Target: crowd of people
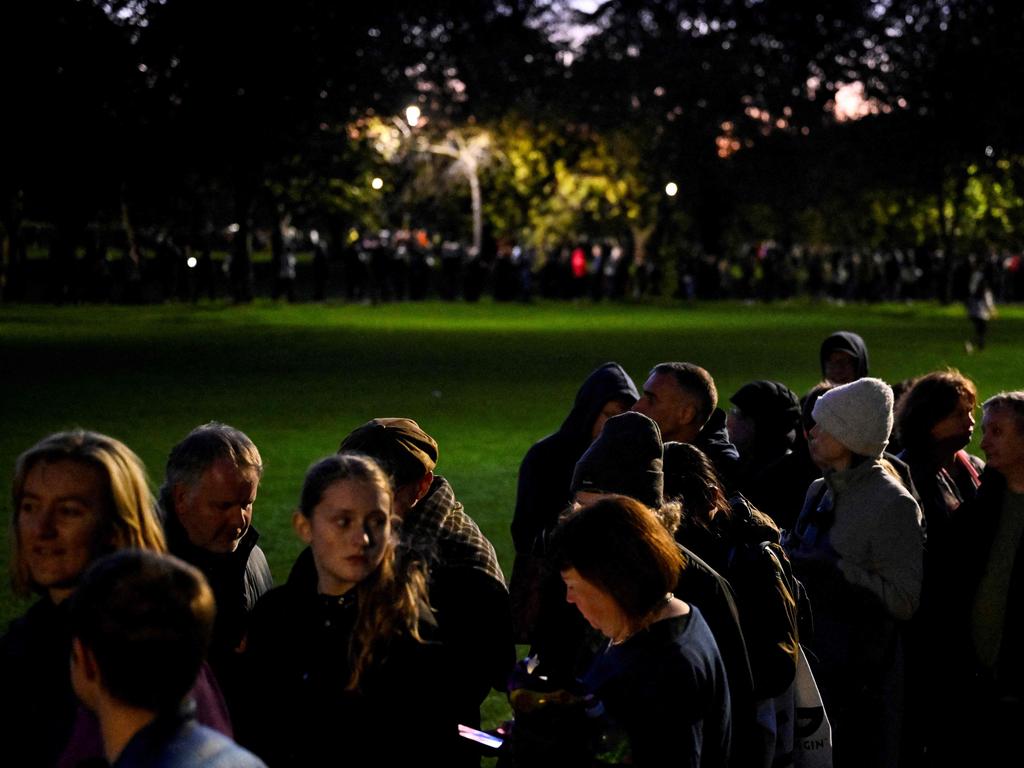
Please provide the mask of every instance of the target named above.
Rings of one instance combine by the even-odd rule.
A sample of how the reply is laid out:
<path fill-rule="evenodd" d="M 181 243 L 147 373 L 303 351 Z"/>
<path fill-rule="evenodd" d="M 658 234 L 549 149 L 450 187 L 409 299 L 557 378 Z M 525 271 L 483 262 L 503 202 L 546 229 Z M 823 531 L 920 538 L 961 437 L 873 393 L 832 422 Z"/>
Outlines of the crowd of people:
<path fill-rule="evenodd" d="M 856 333 L 842 331 L 821 343 L 821 382 L 801 397 L 779 381 L 752 380 L 733 393 L 726 413 L 710 372 L 688 361 L 657 363 L 639 389 L 622 366 L 610 362 L 590 373 L 561 427 L 532 446 L 522 460 L 511 530 L 516 558 L 508 585 L 491 543 L 438 473 L 439 444 L 412 418 L 374 418 L 343 437 L 338 452 L 309 466 L 291 523 L 305 548 L 276 587 L 252 519 L 264 467 L 259 450 L 241 430 L 214 421 L 197 427 L 169 451 L 163 485 L 154 497 L 142 461 L 117 438 L 82 430 L 52 434 L 21 454 L 14 469 L 11 571 L 15 589 L 38 599 L 0 638 L 1 730 L 9 764 L 21 766 L 303 766 L 333 763 L 476 765 L 489 753 L 503 766 L 675 765 L 746 768 L 799 765 L 808 745 L 795 690 L 803 667 L 812 670 L 831 729 L 831 762 L 838 768 L 982 764 L 1013 751 L 1017 727 L 1024 723 L 1024 664 L 1020 661 L 1024 557 L 1024 391 L 1004 392 L 981 403 L 984 460 L 967 453 L 978 407 L 976 385 L 954 369 L 930 372 L 893 387 L 870 374 L 867 346 Z M 508 695 L 515 718 L 488 734 L 480 730 L 480 706 L 493 689 Z"/>
<path fill-rule="evenodd" d="M 964 303 L 988 289 L 994 302 L 1024 301 L 1024 268 L 1020 251 L 982 248 L 952 255 L 939 248 L 826 248 L 758 241 L 712 253 L 688 242 L 672 243 L 641 253 L 628 241 L 606 238 L 569 239 L 556 247 L 540 249 L 509 239 L 485 241 L 479 251 L 459 239 L 421 230 L 383 230 L 329 240 L 316 230 L 303 231 L 285 226 L 253 232 L 253 248 L 270 256 L 243 263 L 234 256 L 233 234 L 188 237 L 165 232 L 136 235 L 136 246 L 106 246 L 98 233 L 92 233 L 79 256 L 68 250 L 51 248 L 47 261 L 22 260 L 6 274 L 10 296 L 68 302 L 156 302 L 261 296 L 290 301 L 338 300 L 370 303 L 432 299 L 476 301 L 487 295 L 498 301 L 530 301 L 534 299 L 642 300 L 670 294 L 681 300 L 734 299 L 768 301 L 804 296 L 819 300 L 866 302 L 932 300 Z M 39 233 L 38 247 L 45 247 L 45 233 Z"/>

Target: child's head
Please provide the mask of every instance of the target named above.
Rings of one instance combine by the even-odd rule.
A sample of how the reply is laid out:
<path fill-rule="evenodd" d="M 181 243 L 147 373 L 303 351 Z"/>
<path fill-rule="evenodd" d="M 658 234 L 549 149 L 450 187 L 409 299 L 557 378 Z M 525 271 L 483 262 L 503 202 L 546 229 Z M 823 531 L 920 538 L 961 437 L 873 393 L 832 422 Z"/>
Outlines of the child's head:
<path fill-rule="evenodd" d="M 311 546 L 318 577 L 318 589 L 322 594 L 342 595 L 377 572 L 380 567 L 390 568 L 393 560 L 395 543 L 392 522 L 392 490 L 388 478 L 374 460 L 361 454 L 342 453 L 322 459 L 309 469 L 303 485 L 299 507 L 293 518 L 294 527 L 302 540 Z"/>
<path fill-rule="evenodd" d="M 71 678 L 77 694 L 89 708 L 95 708 L 100 696 L 104 694 L 125 705 L 157 712 L 174 711 L 193 686 L 209 643 L 215 612 L 214 596 L 201 572 L 172 556 L 127 548 L 99 560 L 87 570 L 71 600 L 70 619 L 73 642 Z"/>

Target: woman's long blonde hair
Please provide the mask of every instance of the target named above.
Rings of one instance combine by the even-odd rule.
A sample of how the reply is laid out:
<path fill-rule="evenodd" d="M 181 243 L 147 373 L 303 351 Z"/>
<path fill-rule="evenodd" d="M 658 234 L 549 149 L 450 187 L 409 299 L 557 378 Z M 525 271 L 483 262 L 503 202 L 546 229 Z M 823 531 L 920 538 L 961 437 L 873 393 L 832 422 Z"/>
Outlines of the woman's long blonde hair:
<path fill-rule="evenodd" d="M 20 507 L 27 475 L 40 462 L 74 461 L 98 469 L 105 479 L 108 504 L 100 524 L 100 536 L 94 558 L 122 549 L 131 548 L 166 552 L 164 533 L 157 514 L 152 489 L 142 462 L 136 454 L 119 440 L 100 433 L 80 429 L 51 434 L 23 453 L 17 459 L 12 487 L 13 513 L 11 519 L 11 579 L 15 592 L 24 595 L 40 590 L 32 579 L 21 550 L 18 526 Z"/>

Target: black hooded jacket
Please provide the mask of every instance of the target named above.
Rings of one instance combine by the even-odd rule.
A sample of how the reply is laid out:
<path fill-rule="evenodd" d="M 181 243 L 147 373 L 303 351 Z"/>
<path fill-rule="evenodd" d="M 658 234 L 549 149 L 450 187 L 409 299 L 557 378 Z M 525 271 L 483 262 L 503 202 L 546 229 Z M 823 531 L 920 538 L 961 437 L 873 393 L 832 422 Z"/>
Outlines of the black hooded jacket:
<path fill-rule="evenodd" d="M 627 408 L 633 405 L 639 397 L 636 386 L 622 367 L 611 361 L 592 371 L 577 393 L 574 406 L 558 431 L 535 443 L 527 452 L 520 466 L 516 504 L 511 529 L 516 553 L 531 553 L 537 536 L 554 525 L 570 498 L 570 487 L 576 463 L 591 444 L 593 425 L 606 404 L 613 400 L 622 401 Z"/>
<path fill-rule="evenodd" d="M 692 444 L 705 453 L 711 461 L 715 468 L 724 487 L 731 493 L 736 489 L 740 471 L 740 459 L 738 451 L 729 438 L 726 422 L 726 413 L 720 408 L 716 408 Z"/>
<path fill-rule="evenodd" d="M 794 524 L 803 504 L 807 488 L 821 473 L 810 458 L 802 431 L 800 403 L 795 393 L 779 381 L 757 380 L 744 385 L 730 399 L 755 425 L 753 443 L 741 454 L 741 473 L 737 487 L 759 510 L 767 514 L 782 528 L 789 528 Z"/>
<path fill-rule="evenodd" d="M 867 348 L 863 339 L 856 333 L 845 331 L 839 331 L 826 338 L 822 343 L 820 350 L 820 364 L 823 380 L 825 376 L 826 361 L 832 352 L 838 350 L 850 353 L 856 360 L 857 379 L 868 376 L 869 370 L 869 360 Z"/>

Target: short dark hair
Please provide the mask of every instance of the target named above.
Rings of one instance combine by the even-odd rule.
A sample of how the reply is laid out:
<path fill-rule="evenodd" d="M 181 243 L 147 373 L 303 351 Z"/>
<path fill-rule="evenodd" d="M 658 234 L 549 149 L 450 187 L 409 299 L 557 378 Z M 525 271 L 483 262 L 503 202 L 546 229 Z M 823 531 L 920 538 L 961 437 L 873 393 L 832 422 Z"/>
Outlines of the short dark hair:
<path fill-rule="evenodd" d="M 718 395 L 716 386 L 713 378 L 708 371 L 697 365 L 686 362 L 665 362 L 657 365 L 652 369 L 651 374 L 668 374 L 673 376 L 680 389 L 696 398 L 698 405 L 698 419 L 702 425 L 708 421 L 718 404 Z"/>
<path fill-rule="evenodd" d="M 167 462 L 164 481 L 159 496 L 161 510 L 164 515 L 172 513 L 174 486 L 181 485 L 191 488 L 198 484 L 204 473 L 219 459 L 227 459 L 238 469 L 252 471 L 261 479 L 264 469 L 261 456 L 253 441 L 242 431 L 220 422 L 208 422 L 192 430 L 185 438 L 172 448 Z"/>
<path fill-rule="evenodd" d="M 215 613 L 214 597 L 205 579 L 197 569 L 172 556 L 141 550 L 127 549 L 97 560 L 86 572 L 71 599 L 69 612 L 71 632 L 95 657 L 104 689 L 113 697 L 126 704 L 155 712 L 174 711 L 194 685 L 209 644 Z"/>
<path fill-rule="evenodd" d="M 636 500 L 623 496 L 605 496 L 592 504 L 566 514 L 555 529 L 551 542 L 551 564 L 562 572 L 571 568 L 612 597 L 632 622 L 641 622 L 676 585 L 685 562 L 677 543 L 651 510 Z"/>
<path fill-rule="evenodd" d="M 977 391 L 973 382 L 954 369 L 928 373 L 912 381 L 898 402 L 896 410 L 896 428 L 902 448 L 922 451 L 931 441 L 931 431 L 935 425 L 954 412 L 961 403 L 968 403 L 972 409 L 977 403 Z"/>

